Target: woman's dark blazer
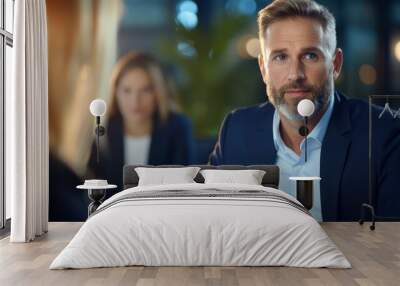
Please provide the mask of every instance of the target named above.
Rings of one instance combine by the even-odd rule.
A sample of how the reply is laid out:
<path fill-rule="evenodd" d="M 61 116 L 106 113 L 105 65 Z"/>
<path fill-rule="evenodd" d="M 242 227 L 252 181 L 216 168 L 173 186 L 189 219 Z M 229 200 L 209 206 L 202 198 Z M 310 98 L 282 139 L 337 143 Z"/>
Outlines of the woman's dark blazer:
<path fill-rule="evenodd" d="M 52 151 L 50 149 L 49 158 L 49 221 L 85 221 L 87 217 L 87 209 L 89 202 L 88 196 L 86 190 L 77 190 L 76 186 L 82 184 L 82 179 L 63 161 Z"/>
<path fill-rule="evenodd" d="M 161 122 L 156 114 L 153 125 L 148 161 L 148 165 L 168 165 L 172 164 L 183 165 L 188 165 L 194 163 L 194 145 L 191 122 L 187 117 L 179 113 L 171 112 L 165 122 Z M 122 172 L 124 164 L 124 131 L 122 117 L 120 116 L 110 119 L 106 127 L 106 135 L 101 137 L 100 146 L 100 164 L 97 163 L 96 150 L 94 143 L 89 161 L 87 178 L 107 179 L 109 183 L 118 185 L 117 190 L 109 193 L 107 197 L 117 192 L 122 190 Z"/>

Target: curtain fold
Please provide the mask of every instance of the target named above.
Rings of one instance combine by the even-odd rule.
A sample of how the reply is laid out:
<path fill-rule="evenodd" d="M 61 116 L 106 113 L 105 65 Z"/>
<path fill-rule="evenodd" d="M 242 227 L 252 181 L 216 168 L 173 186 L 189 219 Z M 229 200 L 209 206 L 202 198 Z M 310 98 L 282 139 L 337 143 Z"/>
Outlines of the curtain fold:
<path fill-rule="evenodd" d="M 5 99 L 9 101 L 9 109 L 6 113 L 6 148 L 7 152 L 6 163 L 9 168 L 7 187 L 11 188 L 11 242 L 28 242 L 48 231 L 48 154 L 49 150 L 48 139 L 48 94 L 47 29 L 45 0 L 22 0 L 15 2 L 15 14 L 14 55 L 15 63 L 13 75 L 13 92 L 10 98 Z"/>

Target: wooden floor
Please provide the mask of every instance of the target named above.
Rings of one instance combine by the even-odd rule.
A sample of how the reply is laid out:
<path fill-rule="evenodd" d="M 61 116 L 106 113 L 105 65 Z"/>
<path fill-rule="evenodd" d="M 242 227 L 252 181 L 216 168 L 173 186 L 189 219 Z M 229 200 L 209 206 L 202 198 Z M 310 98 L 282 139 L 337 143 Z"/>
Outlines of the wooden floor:
<path fill-rule="evenodd" d="M 77 270 L 48 270 L 49 265 L 54 258 L 59 253 L 80 227 L 81 223 L 50 223 L 48 234 L 31 243 L 23 244 L 10 244 L 8 237 L 0 241 L 0 286 L 13 285 L 54 285 L 58 286 L 65 285 L 71 286 L 80 285 L 138 285 L 142 286 L 163 285 L 171 286 L 186 285 L 225 285 L 229 286 L 240 285 L 252 286 L 271 285 L 379 285 L 387 286 L 400 284 L 400 223 L 377 223 L 377 229 L 373 232 L 369 230 L 368 225 L 360 226 L 356 223 L 324 223 L 323 227 L 343 252 L 352 264 L 353 268 L 348 270 L 334 269 L 314 269 L 279 267 L 132 267 Z"/>

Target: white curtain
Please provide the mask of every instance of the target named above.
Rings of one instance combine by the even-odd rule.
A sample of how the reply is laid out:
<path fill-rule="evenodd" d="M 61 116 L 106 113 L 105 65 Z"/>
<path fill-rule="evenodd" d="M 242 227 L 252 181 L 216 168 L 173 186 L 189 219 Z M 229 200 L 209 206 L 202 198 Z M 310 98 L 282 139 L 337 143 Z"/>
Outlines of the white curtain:
<path fill-rule="evenodd" d="M 7 168 L 6 179 L 6 186 L 11 189 L 11 231 L 10 242 L 28 242 L 48 231 L 48 155 L 49 151 L 48 142 L 48 78 L 47 45 L 47 29 L 45 0 L 19 0 L 15 2 L 14 37 L 14 56 L 13 91 L 10 97 L 6 98 L 6 164 Z"/>

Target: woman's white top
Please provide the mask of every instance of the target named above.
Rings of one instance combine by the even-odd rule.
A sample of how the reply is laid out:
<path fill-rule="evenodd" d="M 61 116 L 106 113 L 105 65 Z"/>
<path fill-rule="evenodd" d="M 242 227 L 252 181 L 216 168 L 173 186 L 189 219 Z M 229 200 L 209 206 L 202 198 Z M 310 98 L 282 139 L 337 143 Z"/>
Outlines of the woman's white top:
<path fill-rule="evenodd" d="M 124 160 L 125 164 L 134 165 L 144 165 L 148 163 L 148 158 L 151 140 L 151 136 L 134 137 L 130 136 L 124 136 L 124 152 L 125 156 Z"/>

